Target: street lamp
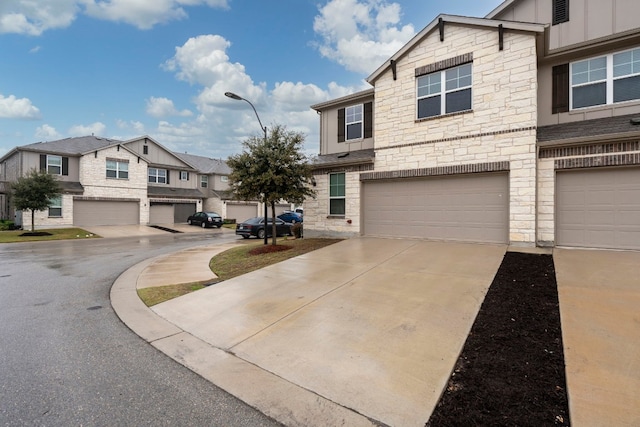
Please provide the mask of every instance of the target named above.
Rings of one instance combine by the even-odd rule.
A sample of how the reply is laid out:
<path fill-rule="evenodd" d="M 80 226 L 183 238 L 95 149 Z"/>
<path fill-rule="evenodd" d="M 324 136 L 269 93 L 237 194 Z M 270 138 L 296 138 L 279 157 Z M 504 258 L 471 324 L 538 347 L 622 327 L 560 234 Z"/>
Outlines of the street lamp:
<path fill-rule="evenodd" d="M 267 140 L 267 127 L 263 126 L 257 111 L 252 103 L 248 100 L 232 92 L 225 92 L 225 96 L 230 98 L 236 100 L 246 101 L 252 108 L 259 122 L 259 124 L 264 133 L 264 140 L 266 146 Z M 268 222 L 268 210 L 266 198 L 266 193 L 264 199 L 264 245 L 268 244 L 267 232 Z M 275 223 L 275 217 L 274 220 Z"/>

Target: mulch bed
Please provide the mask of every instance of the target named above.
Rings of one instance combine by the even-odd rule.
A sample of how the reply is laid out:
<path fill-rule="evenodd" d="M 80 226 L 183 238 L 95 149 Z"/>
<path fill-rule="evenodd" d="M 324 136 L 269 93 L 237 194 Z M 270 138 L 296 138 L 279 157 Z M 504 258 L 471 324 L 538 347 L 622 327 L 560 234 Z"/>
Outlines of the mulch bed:
<path fill-rule="evenodd" d="M 557 287 L 552 256 L 507 252 L 490 287 L 445 390 L 426 426 L 566 426 L 570 425 Z"/>
<path fill-rule="evenodd" d="M 259 246 L 249 251 L 250 256 L 251 255 L 258 255 L 268 253 L 278 252 L 292 249 L 292 247 L 291 246 L 281 245 L 277 245 L 267 244 L 269 245 L 265 245 Z"/>

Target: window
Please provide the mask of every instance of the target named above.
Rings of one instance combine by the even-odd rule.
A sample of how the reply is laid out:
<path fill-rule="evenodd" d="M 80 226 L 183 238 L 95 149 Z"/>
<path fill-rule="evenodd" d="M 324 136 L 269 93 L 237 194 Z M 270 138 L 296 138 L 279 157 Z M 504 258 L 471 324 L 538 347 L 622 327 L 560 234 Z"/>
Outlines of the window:
<path fill-rule="evenodd" d="M 189 180 L 189 172 L 185 171 L 181 171 L 180 174 L 180 180 L 187 181 Z"/>
<path fill-rule="evenodd" d="M 471 110 L 472 106 L 471 98 L 472 94 L 471 88 L 472 84 L 472 64 L 468 63 L 463 65 L 429 74 L 421 76 L 417 78 L 417 118 L 419 119 L 438 116 L 462 111 Z"/>
<path fill-rule="evenodd" d="M 61 197 L 57 197 L 49 200 L 50 205 L 49 203 L 48 213 L 49 217 L 62 217 L 62 199 Z"/>
<path fill-rule="evenodd" d="M 47 165 L 46 169 L 49 174 L 56 175 L 62 175 L 62 157 L 60 156 L 47 155 Z"/>
<path fill-rule="evenodd" d="M 203 188 L 207 188 L 208 186 L 208 176 L 204 175 L 201 175 L 200 178 L 200 187 Z"/>
<path fill-rule="evenodd" d="M 345 126 L 346 140 L 361 139 L 363 132 L 362 133 L 363 125 L 363 104 L 349 107 L 345 108 Z"/>
<path fill-rule="evenodd" d="M 148 148 L 150 148 L 146 145 L 144 145 L 143 148 L 143 154 L 147 155 L 149 151 Z"/>
<path fill-rule="evenodd" d="M 167 171 L 164 169 L 149 168 L 148 171 L 148 182 L 153 183 L 159 183 L 166 184 L 168 183 L 167 176 Z"/>
<path fill-rule="evenodd" d="M 569 0 L 553 0 L 552 25 L 554 25 L 569 21 Z"/>
<path fill-rule="evenodd" d="M 345 173 L 331 173 L 329 176 L 329 215 L 338 215 L 345 216 Z"/>
<path fill-rule="evenodd" d="M 632 50 L 625 51 L 571 63 L 570 82 L 571 109 L 577 109 L 601 105 L 605 105 L 640 99 L 640 47 Z"/>
<path fill-rule="evenodd" d="M 228 182 L 228 176 L 221 176 L 221 182 Z"/>
<path fill-rule="evenodd" d="M 124 161 L 111 159 L 106 159 L 106 178 L 128 179 L 128 162 Z"/>

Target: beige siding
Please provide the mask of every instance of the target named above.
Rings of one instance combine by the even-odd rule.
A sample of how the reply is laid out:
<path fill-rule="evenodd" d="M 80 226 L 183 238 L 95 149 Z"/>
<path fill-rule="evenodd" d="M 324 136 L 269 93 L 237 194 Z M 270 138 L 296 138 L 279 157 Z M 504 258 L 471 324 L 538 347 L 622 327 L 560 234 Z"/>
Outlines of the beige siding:
<path fill-rule="evenodd" d="M 338 131 L 338 109 L 374 101 L 372 96 L 360 99 L 352 100 L 346 103 L 323 110 L 320 119 L 321 133 L 321 139 L 320 154 L 332 154 L 374 148 L 374 138 L 365 138 L 351 141 L 347 141 L 339 143 L 337 135 Z M 375 104 L 373 110 L 374 122 L 373 126 L 375 127 Z"/>

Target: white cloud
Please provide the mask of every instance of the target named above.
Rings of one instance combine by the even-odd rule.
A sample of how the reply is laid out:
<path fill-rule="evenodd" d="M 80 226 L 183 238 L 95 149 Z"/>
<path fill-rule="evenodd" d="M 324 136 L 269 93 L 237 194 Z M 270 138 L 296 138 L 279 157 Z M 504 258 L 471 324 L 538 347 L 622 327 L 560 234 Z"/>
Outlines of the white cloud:
<path fill-rule="evenodd" d="M 31 104 L 33 103 L 27 98 L 17 98 L 13 95 L 6 97 L 0 94 L 0 118 L 2 118 L 32 120 L 36 120 L 41 118 L 41 114 L 39 109 Z"/>
<path fill-rule="evenodd" d="M 135 135 L 141 135 L 145 134 L 145 126 L 142 122 L 138 121 L 127 121 L 119 119 L 116 120 L 116 124 L 119 129 L 132 131 Z"/>
<path fill-rule="evenodd" d="M 191 111 L 187 109 L 181 110 L 183 111 L 178 111 L 175 107 L 172 100 L 163 97 L 155 98 L 157 97 L 152 97 L 147 100 L 146 113 L 155 118 L 162 118 L 171 116 L 175 116 L 188 117 L 194 115 Z"/>
<path fill-rule="evenodd" d="M 38 139 L 45 141 L 49 141 L 61 139 L 62 135 L 57 132 L 55 128 L 47 124 L 44 124 L 36 129 L 35 136 Z"/>
<path fill-rule="evenodd" d="M 68 134 L 73 137 L 85 136 L 90 135 L 103 136 L 105 135 L 106 127 L 103 123 L 99 122 L 94 123 L 89 125 L 77 125 L 73 126 L 69 129 Z"/>
<path fill-rule="evenodd" d="M 0 33 L 14 33 L 38 36 L 47 30 L 68 27 L 81 12 L 97 19 L 128 23 L 140 29 L 149 29 L 158 24 L 186 18 L 188 14 L 184 7 L 204 6 L 220 8 L 228 8 L 227 0 L 0 0 Z"/>
<path fill-rule="evenodd" d="M 316 16 L 314 22 L 314 30 L 322 38 L 322 42 L 317 45 L 319 52 L 324 56 L 335 61 L 351 71 L 366 74 L 371 73 L 386 60 L 402 47 L 416 33 L 412 25 L 400 26 L 401 9 L 399 3 L 388 3 L 382 0 L 332 0 L 319 9 L 320 15 Z"/>
<path fill-rule="evenodd" d="M 49 29 L 64 28 L 71 24 L 79 11 L 78 0 L 40 0 L 36 1 L 18 0 L 2 0 L 0 7 L 0 33 L 12 33 L 32 35 L 36 36 Z"/>
<path fill-rule="evenodd" d="M 30 52 L 28 53 L 36 53 L 40 51 L 41 50 L 41 46 L 36 46 L 28 51 Z"/>

